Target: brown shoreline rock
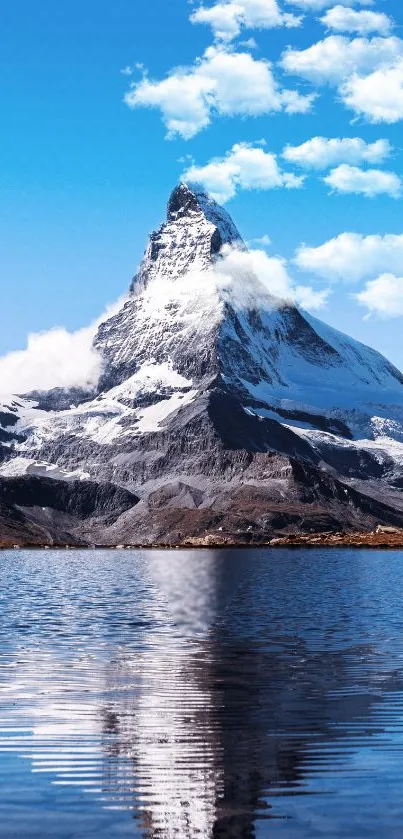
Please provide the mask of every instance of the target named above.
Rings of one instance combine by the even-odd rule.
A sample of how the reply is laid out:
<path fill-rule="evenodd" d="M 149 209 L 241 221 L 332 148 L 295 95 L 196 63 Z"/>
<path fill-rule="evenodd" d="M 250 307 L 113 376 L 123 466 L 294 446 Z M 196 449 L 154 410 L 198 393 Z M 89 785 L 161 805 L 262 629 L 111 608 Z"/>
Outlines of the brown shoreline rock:
<path fill-rule="evenodd" d="M 368 532 L 298 534 L 274 537 L 266 541 L 261 540 L 249 541 L 245 539 L 237 540 L 229 535 L 212 533 L 201 536 L 188 537 L 178 544 L 168 544 L 161 541 L 151 544 L 86 545 L 58 543 L 50 545 L 45 543 L 0 539 L 0 550 L 23 549 L 56 549 L 67 548 L 108 550 L 109 549 L 121 550 L 174 549 L 187 549 L 208 548 L 213 549 L 236 548 L 248 548 L 305 547 L 369 547 L 386 549 L 388 548 L 403 549 L 403 530 L 378 528 L 374 531 Z"/>

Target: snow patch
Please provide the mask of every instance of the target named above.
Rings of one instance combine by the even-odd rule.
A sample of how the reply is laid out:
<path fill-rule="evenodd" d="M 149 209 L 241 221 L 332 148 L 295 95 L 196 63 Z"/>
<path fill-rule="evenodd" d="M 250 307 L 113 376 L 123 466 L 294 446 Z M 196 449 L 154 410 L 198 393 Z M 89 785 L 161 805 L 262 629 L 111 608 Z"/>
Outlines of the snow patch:
<path fill-rule="evenodd" d="M 70 471 L 61 468 L 54 464 L 20 456 L 16 456 L 0 467 L 0 476 L 5 477 L 20 477 L 26 475 L 31 475 L 47 477 L 59 480 L 90 480 L 90 473 L 79 469 Z"/>
<path fill-rule="evenodd" d="M 192 390 L 184 394 L 175 394 L 169 399 L 163 400 L 149 407 L 138 413 L 139 422 L 136 429 L 138 433 L 147 433 L 160 431 L 162 423 L 175 411 L 193 401 L 197 394 L 197 390 Z"/>

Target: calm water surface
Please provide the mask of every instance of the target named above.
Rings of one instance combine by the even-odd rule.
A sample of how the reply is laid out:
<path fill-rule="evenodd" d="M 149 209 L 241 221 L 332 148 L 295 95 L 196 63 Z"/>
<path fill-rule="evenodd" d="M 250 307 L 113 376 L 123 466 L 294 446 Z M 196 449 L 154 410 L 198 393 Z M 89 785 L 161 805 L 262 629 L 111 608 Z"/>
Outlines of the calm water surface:
<path fill-rule="evenodd" d="M 403 552 L 299 550 L 265 551 L 131 552 L 17 551 L 0 553 L 0 837 L 29 838 L 140 837 L 154 838 L 278 837 L 284 839 L 403 837 Z"/>

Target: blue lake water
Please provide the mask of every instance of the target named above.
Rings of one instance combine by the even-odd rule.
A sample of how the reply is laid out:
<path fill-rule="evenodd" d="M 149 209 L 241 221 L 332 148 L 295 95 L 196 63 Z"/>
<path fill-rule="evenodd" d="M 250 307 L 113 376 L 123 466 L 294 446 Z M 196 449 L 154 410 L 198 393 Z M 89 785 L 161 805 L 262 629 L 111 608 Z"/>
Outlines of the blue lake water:
<path fill-rule="evenodd" d="M 0 553 L 0 836 L 9 839 L 67 839 L 137 837 L 165 839 L 277 837 L 284 839 L 403 837 L 403 552 L 279 549 L 215 551 L 13 551 Z"/>

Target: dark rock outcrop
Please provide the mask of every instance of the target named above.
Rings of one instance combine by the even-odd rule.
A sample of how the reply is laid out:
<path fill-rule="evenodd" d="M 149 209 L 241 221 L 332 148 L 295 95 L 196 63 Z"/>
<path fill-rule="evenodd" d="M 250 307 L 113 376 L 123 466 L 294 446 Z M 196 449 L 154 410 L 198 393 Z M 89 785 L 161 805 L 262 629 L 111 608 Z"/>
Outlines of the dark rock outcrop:
<path fill-rule="evenodd" d="M 73 481 L 67 482 L 31 476 L 9 478 L 0 478 L 0 544 L 22 543 L 35 544 L 87 544 L 92 541 L 91 536 L 94 528 L 107 528 L 114 524 L 121 514 L 135 506 L 139 500 L 136 496 L 124 489 L 111 484 L 104 484 L 87 481 Z"/>

